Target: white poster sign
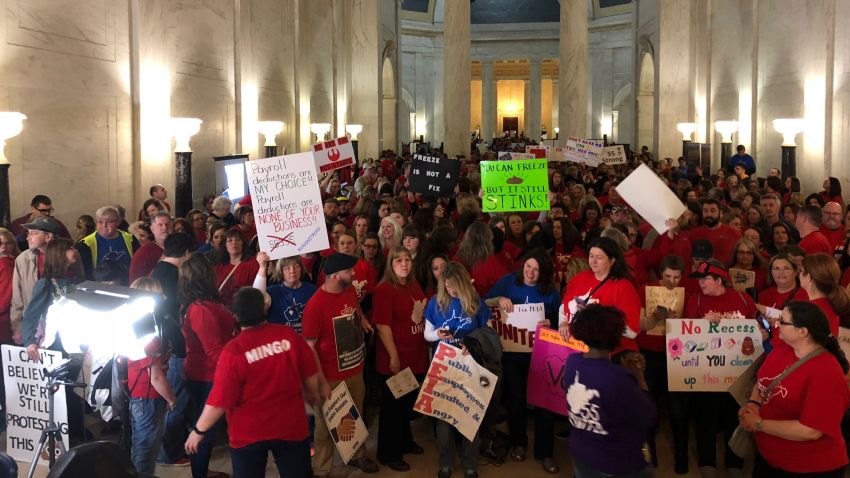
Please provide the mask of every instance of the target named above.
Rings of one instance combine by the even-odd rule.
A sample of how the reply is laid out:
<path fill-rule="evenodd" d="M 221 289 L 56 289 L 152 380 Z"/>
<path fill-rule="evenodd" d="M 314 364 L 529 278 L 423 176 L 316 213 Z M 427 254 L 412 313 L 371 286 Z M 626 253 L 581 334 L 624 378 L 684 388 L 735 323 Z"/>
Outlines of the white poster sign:
<path fill-rule="evenodd" d="M 386 382 L 388 387 L 396 399 L 397 399 L 418 388 L 419 384 L 415 376 L 409 366 L 391 377 Z"/>
<path fill-rule="evenodd" d="M 600 156 L 603 146 L 603 141 L 583 139 L 575 137 L 569 137 L 564 148 L 563 158 L 567 161 L 582 163 L 595 168 L 600 162 Z"/>
<path fill-rule="evenodd" d="M 667 319 L 666 343 L 667 357 L 668 387 L 669 391 L 694 391 L 725 392 L 754 362 L 763 352 L 761 334 L 756 321 L 751 319 L 722 319 L 717 324 L 705 319 Z"/>
<path fill-rule="evenodd" d="M 497 383 L 498 377 L 474 361 L 471 356 L 462 354 L 461 350 L 441 342 L 437 348 L 426 377 L 415 404 L 414 410 L 424 415 L 435 417 L 448 423 L 453 426 L 470 441 L 474 440 L 483 419 Z"/>
<path fill-rule="evenodd" d="M 616 187 L 616 191 L 629 205 L 658 231 L 659 235 L 667 232 L 666 219 L 678 219 L 684 212 L 686 207 L 681 201 L 653 171 L 644 164 L 642 164 Z"/>
<path fill-rule="evenodd" d="M 601 152 L 600 159 L 605 163 L 609 165 L 618 165 L 627 163 L 624 147 L 623 145 L 616 145 L 614 146 L 604 147 Z"/>
<path fill-rule="evenodd" d="M 348 137 L 345 136 L 338 138 L 314 144 L 313 153 L 316 169 L 320 174 L 328 173 L 334 170 L 349 166 L 353 166 L 356 162 L 353 146 Z"/>
<path fill-rule="evenodd" d="M 343 460 L 347 464 L 361 445 L 365 444 L 368 435 L 368 431 L 359 413 L 345 383 L 341 382 L 332 392 L 330 399 L 325 401 L 322 407 L 323 415 L 332 438 Z"/>
<path fill-rule="evenodd" d="M 47 378 L 44 373 L 45 368 L 52 369 L 64 361 L 60 352 L 40 349 L 41 362 L 34 362 L 29 359 L 25 348 L 2 344 L 2 350 L 6 400 L 5 408 L 7 424 L 6 439 L 6 452 L 17 461 L 30 462 L 36 452 L 35 448 L 38 444 L 41 432 L 48 424 L 48 397 Z M 69 450 L 66 393 L 63 386 L 54 396 L 54 418 L 61 431 L 65 448 Z M 47 447 L 39 453 L 44 460 L 48 459 Z"/>
<path fill-rule="evenodd" d="M 254 160 L 245 163 L 249 181 L 260 250 L 266 252 L 272 260 L 323 250 L 329 247 L 328 238 L 321 197 L 312 152 Z"/>

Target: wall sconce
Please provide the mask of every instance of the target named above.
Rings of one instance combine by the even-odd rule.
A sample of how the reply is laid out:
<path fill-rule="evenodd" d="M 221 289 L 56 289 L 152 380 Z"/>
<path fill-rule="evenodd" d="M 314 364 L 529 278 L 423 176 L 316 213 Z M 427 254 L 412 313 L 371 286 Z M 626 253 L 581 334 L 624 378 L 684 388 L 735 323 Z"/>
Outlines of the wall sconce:
<path fill-rule="evenodd" d="M 326 135 L 330 132 L 332 124 L 328 123 L 311 123 L 310 128 L 311 132 L 316 135 L 316 141 L 319 142 L 326 140 Z"/>
<path fill-rule="evenodd" d="M 682 141 L 690 142 L 693 134 L 697 128 L 697 123 L 677 123 L 677 129 L 682 135 Z"/>
<path fill-rule="evenodd" d="M 277 156 L 277 147 L 275 137 L 282 132 L 285 124 L 281 121 L 259 121 L 257 124 L 257 128 L 260 134 L 264 135 L 265 139 L 265 158 Z"/>
<path fill-rule="evenodd" d="M 735 120 L 725 120 L 721 121 L 717 121 L 714 123 L 716 131 L 721 134 L 721 168 L 725 170 L 728 166 L 729 160 L 732 154 L 731 146 L 732 144 L 732 134 L 738 130 L 738 122 Z"/>
<path fill-rule="evenodd" d="M 348 124 L 345 128 L 346 131 L 350 136 L 353 142 L 358 140 L 358 135 L 363 131 L 363 125 L 359 124 Z"/>
<path fill-rule="evenodd" d="M 772 121 L 775 130 L 783 135 L 783 142 L 781 146 L 781 171 L 783 180 L 789 176 L 796 176 L 796 146 L 795 137 L 805 129 L 805 120 L 801 118 L 780 118 Z"/>
<path fill-rule="evenodd" d="M 559 137 L 560 128 L 555 126 L 554 131 L 556 135 L 556 140 L 560 138 Z"/>
<path fill-rule="evenodd" d="M 170 131 L 175 140 L 175 217 L 184 217 L 193 206 L 192 176 L 192 169 L 191 164 L 192 152 L 189 145 L 190 138 L 199 132 L 202 120 L 195 118 L 170 118 Z"/>
<path fill-rule="evenodd" d="M 9 169 L 11 164 L 5 155 L 5 146 L 7 140 L 16 136 L 22 132 L 23 126 L 23 121 L 28 117 L 18 112 L 0 112 L 0 219 L 3 227 L 9 227 L 11 223 L 10 200 L 9 175 Z"/>

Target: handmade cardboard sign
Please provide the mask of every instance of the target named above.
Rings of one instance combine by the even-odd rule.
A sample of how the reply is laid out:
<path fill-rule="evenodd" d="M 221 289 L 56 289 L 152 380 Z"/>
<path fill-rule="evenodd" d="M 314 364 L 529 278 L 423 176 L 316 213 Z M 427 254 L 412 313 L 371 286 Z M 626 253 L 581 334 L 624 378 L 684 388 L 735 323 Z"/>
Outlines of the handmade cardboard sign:
<path fill-rule="evenodd" d="M 536 333 L 537 339 L 534 343 L 528 377 L 527 388 L 527 402 L 532 405 L 541 407 L 564 416 L 568 414 L 566 395 L 568 384 L 564 383 L 565 368 L 566 362 L 570 355 L 588 351 L 588 347 L 583 343 L 572 338 L 568 341 L 563 339 L 558 331 L 541 326 Z"/>
<path fill-rule="evenodd" d="M 669 317 L 678 318 L 682 316 L 684 304 L 685 292 L 684 287 L 677 287 L 671 290 L 661 286 L 647 286 L 645 301 L 646 305 L 645 309 L 648 317 L 660 306 L 670 310 Z M 666 331 L 666 326 L 664 320 L 652 329 L 647 331 L 647 335 L 664 335 Z"/>
<path fill-rule="evenodd" d="M 515 160 L 520 159 L 536 159 L 534 154 L 510 152 L 506 151 L 504 152 L 500 152 L 497 159 L 501 161 Z"/>
<path fill-rule="evenodd" d="M 316 143 L 313 147 L 313 155 L 316 168 L 320 174 L 328 173 L 334 170 L 349 166 L 353 166 L 356 162 L 353 146 L 348 138 L 344 136 L 319 143 Z"/>
<path fill-rule="evenodd" d="M 347 464 L 359 448 L 365 443 L 368 436 L 368 430 L 365 425 L 344 381 L 332 391 L 330 398 L 323 403 L 322 410 L 326 425 L 343 461 Z"/>
<path fill-rule="evenodd" d="M 396 399 L 397 399 L 418 388 L 419 384 L 415 376 L 409 366 L 407 368 L 392 376 L 386 381 L 388 387 Z"/>
<path fill-rule="evenodd" d="M 497 305 L 491 307 L 491 318 L 494 328 L 499 335 L 503 351 L 508 352 L 531 353 L 534 342 L 535 333 L 539 321 L 544 320 L 545 312 L 543 304 L 515 304 L 513 312 L 506 313 Z"/>
<path fill-rule="evenodd" d="M 611 165 L 626 164 L 626 154 L 623 145 L 616 145 L 614 146 L 604 147 L 601 152 L 599 159 L 606 164 Z"/>
<path fill-rule="evenodd" d="M 603 145 L 603 141 L 583 139 L 574 137 L 569 137 L 564 148 L 564 159 L 567 161 L 582 163 L 595 168 L 600 162 L 600 155 Z"/>
<path fill-rule="evenodd" d="M 728 272 L 734 289 L 743 292 L 747 289 L 755 286 L 755 279 L 756 273 L 753 271 L 735 268 L 730 268 Z"/>
<path fill-rule="evenodd" d="M 433 416 L 450 424 L 469 440 L 473 441 L 484 417 L 495 388 L 498 377 L 480 365 L 469 355 L 463 355 L 459 348 L 440 342 L 437 347 L 428 372 L 413 409 L 424 415 Z"/>
<path fill-rule="evenodd" d="M 43 464 L 48 458 L 48 449 L 46 443 L 43 450 L 36 451 L 42 429 L 47 425 L 49 419 L 47 378 L 44 369 L 52 369 L 63 362 L 61 352 L 39 349 L 40 362 L 34 362 L 28 356 L 25 348 L 2 344 L 2 355 L 6 403 L 5 407 L 7 427 L 6 434 L 6 453 L 16 460 L 22 462 L 30 462 L 36 452 L 40 453 Z M 70 449 L 68 441 L 68 423 L 65 387 L 61 387 L 54 396 L 54 419 L 62 432 L 62 440 L 66 450 Z M 55 454 L 59 454 L 57 445 Z"/>
<path fill-rule="evenodd" d="M 541 145 L 531 145 L 526 147 L 526 153 L 532 155 L 536 159 L 544 159 L 548 157 L 549 146 Z"/>
<path fill-rule="evenodd" d="M 724 319 L 715 324 L 706 319 L 667 319 L 666 343 L 667 357 L 668 386 L 670 391 L 696 391 L 725 392 L 747 368 L 751 366 L 763 351 L 761 333 L 755 320 L 747 319 Z"/>
<path fill-rule="evenodd" d="M 549 210 L 547 161 L 539 158 L 534 160 L 494 161 L 484 161 L 480 163 L 480 168 L 482 184 L 482 207 L 484 212 L 515 211 L 538 211 Z"/>
<path fill-rule="evenodd" d="M 409 190 L 415 193 L 443 197 L 452 196 L 460 174 L 460 161 L 439 156 L 429 156 L 416 154 L 412 161 L 409 182 Z"/>
<path fill-rule="evenodd" d="M 322 202 L 312 153 L 309 152 L 250 161 L 245 163 L 254 210 L 254 214 L 260 250 L 267 253 L 272 260 L 328 249 L 328 235 L 324 218 Z"/>

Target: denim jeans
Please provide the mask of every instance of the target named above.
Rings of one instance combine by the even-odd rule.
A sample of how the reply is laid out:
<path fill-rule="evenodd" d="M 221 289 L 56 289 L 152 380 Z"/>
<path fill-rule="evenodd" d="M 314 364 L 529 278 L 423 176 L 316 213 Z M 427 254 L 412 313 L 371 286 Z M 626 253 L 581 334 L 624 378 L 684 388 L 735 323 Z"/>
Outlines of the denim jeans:
<path fill-rule="evenodd" d="M 187 413 L 190 401 L 183 377 L 183 358 L 172 356 L 169 360 L 169 366 L 167 374 L 167 379 L 176 398 L 175 408 L 166 412 L 165 425 L 162 448 L 157 459 L 158 463 L 165 464 L 170 464 L 186 457 L 184 446 L 188 436 L 187 427 Z"/>
<path fill-rule="evenodd" d="M 312 473 L 309 450 L 309 440 L 297 441 L 270 440 L 253 443 L 244 447 L 231 449 L 231 458 L 233 469 L 233 478 L 261 478 L 265 476 L 265 472 L 268 453 L 271 452 L 276 464 L 280 476 L 287 478 L 310 478 Z"/>
<path fill-rule="evenodd" d="M 161 398 L 132 398 L 130 404 L 132 433 L 131 452 L 131 458 L 136 470 L 142 473 L 151 474 L 155 473 L 155 461 L 161 446 L 162 435 L 164 430 L 164 420 L 166 408 L 166 401 Z"/>
<path fill-rule="evenodd" d="M 192 474 L 193 478 L 206 478 L 213 446 L 213 437 L 219 424 L 217 424 L 206 431 L 196 453 L 190 456 Z M 193 423 L 196 423 L 202 412 L 207 399 L 212 387 L 212 382 L 204 382 L 187 380 L 186 385 L 195 410 L 195 415 Z"/>
<path fill-rule="evenodd" d="M 453 468 L 457 441 L 459 438 L 461 451 L 460 449 L 462 465 L 465 471 L 478 471 L 478 457 L 480 445 L 480 432 L 475 435 L 475 439 L 471 442 L 458 432 L 453 426 L 442 420 L 435 418 L 436 424 L 436 433 L 438 444 L 439 464 L 440 468 Z"/>

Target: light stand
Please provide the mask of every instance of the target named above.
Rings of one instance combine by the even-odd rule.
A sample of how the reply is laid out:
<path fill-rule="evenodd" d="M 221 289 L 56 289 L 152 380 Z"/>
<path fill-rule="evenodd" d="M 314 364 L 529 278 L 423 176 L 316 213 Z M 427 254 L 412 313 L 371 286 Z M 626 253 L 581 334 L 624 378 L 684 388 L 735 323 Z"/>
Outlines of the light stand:
<path fill-rule="evenodd" d="M 192 172 L 191 162 L 192 152 L 189 146 L 190 137 L 199 132 L 202 120 L 195 118 L 171 118 L 171 124 L 172 134 L 175 138 L 175 212 L 175 217 L 184 217 L 193 207 Z"/>
<path fill-rule="evenodd" d="M 7 228 L 10 227 L 11 222 L 10 209 L 10 197 L 9 174 L 10 163 L 5 155 L 5 145 L 7 140 L 18 135 L 22 131 L 23 125 L 22 123 L 26 116 L 17 112 L 0 112 L 0 225 Z"/>
<path fill-rule="evenodd" d="M 732 134 L 738 130 L 738 122 L 735 120 L 721 120 L 714 123 L 716 131 L 721 134 L 721 152 L 720 165 L 721 169 L 726 170 L 732 155 Z"/>
<path fill-rule="evenodd" d="M 805 120 L 801 118 L 783 118 L 773 120 L 773 125 L 775 130 L 783 135 L 783 142 L 781 146 L 782 153 L 781 160 L 782 179 L 792 176 L 796 176 L 796 144 L 795 139 L 796 135 L 804 130 L 805 126 Z"/>
<path fill-rule="evenodd" d="M 258 130 L 265 138 L 265 157 L 268 158 L 277 156 L 277 148 L 275 139 L 276 135 L 283 131 L 284 124 L 282 121 L 261 121 L 257 123 Z"/>
<path fill-rule="evenodd" d="M 791 146 L 781 145 L 781 164 L 782 178 L 783 180 L 788 177 L 792 177 L 796 176 L 796 146 Z"/>
<path fill-rule="evenodd" d="M 354 167 L 349 168 L 350 174 L 347 174 L 345 179 L 353 181 L 358 176 L 359 170 L 359 143 L 358 136 L 363 130 L 363 125 L 359 124 L 349 124 L 344 128 L 350 137 L 355 159 Z M 340 177 L 341 183 L 343 178 Z"/>
<path fill-rule="evenodd" d="M 682 157 L 687 158 L 687 145 L 691 142 L 692 134 L 696 131 L 697 127 L 697 123 L 677 123 L 677 129 L 682 135 Z"/>

